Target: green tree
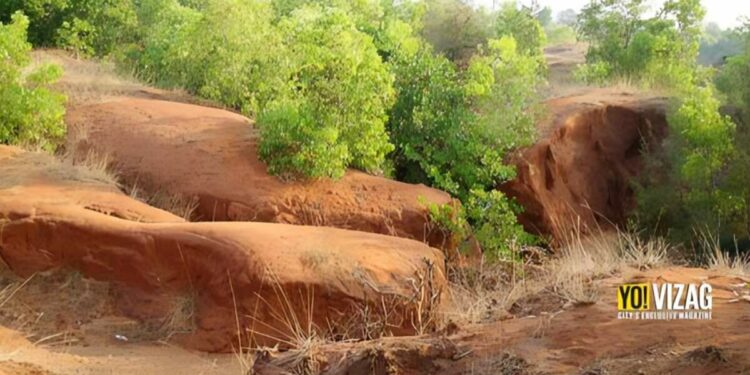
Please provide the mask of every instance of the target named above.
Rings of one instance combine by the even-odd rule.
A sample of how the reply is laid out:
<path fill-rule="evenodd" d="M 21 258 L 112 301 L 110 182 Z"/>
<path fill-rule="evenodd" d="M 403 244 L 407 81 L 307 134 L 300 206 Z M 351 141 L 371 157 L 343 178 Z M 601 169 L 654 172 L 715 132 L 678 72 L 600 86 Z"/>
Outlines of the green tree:
<path fill-rule="evenodd" d="M 297 9 L 288 17 L 281 20 L 279 26 L 284 36 L 284 43 L 289 50 L 291 83 L 289 91 L 273 102 L 268 109 L 262 112 L 258 120 L 262 133 L 261 156 L 276 173 L 302 174 L 311 177 L 340 177 L 344 171 L 341 166 L 351 166 L 370 172 L 381 172 L 384 167 L 385 155 L 392 151 L 385 128 L 386 112 L 393 100 L 392 77 L 379 55 L 371 37 L 357 30 L 352 20 L 342 11 L 336 8 L 323 8 L 316 6 L 306 6 Z M 305 162 L 289 163 L 276 155 L 297 153 Z M 319 147 L 321 139 L 305 136 L 317 132 L 325 134 L 324 141 L 341 147 Z M 286 111 L 297 105 L 300 116 L 289 118 L 278 113 L 279 109 Z M 331 164 L 327 167 L 315 167 L 307 170 L 296 168 L 300 164 Z M 279 138 L 278 129 L 288 129 L 292 134 Z M 292 120 L 288 127 L 274 122 Z M 322 176 L 311 171 L 327 171 Z M 315 121 L 302 121 L 298 119 L 315 119 Z"/>
<path fill-rule="evenodd" d="M 52 150 L 65 133 L 63 118 L 65 97 L 49 89 L 49 85 L 61 75 L 61 69 L 57 66 L 49 65 L 40 67 L 28 73 L 24 73 L 31 61 L 30 54 L 31 46 L 27 41 L 28 18 L 20 13 L 12 15 L 10 24 L 0 25 L 0 143 L 32 145 Z"/>
<path fill-rule="evenodd" d="M 486 253 L 501 256 L 508 255 L 511 246 L 528 243 L 531 239 L 514 220 L 519 208 L 494 188 L 515 176 L 515 169 L 503 161 L 508 153 L 533 141 L 536 116 L 536 89 L 543 81 L 539 74 L 539 59 L 517 52 L 514 38 L 506 37 L 499 40 L 488 40 L 488 47 L 472 59 L 466 72 L 459 72 L 447 58 L 434 55 L 427 45 L 415 56 L 396 56 L 391 62 L 396 79 L 397 100 L 391 111 L 389 126 L 392 142 L 397 148 L 392 155 L 397 178 L 411 182 L 420 182 L 443 189 L 460 198 L 466 206 L 465 213 L 470 224 L 482 233 L 478 236 Z"/>
<path fill-rule="evenodd" d="M 577 72 L 577 76 L 587 82 L 600 83 L 611 78 L 625 78 L 649 86 L 663 86 L 687 89 L 693 84 L 696 78 L 696 59 L 701 30 L 700 25 L 705 13 L 698 0 L 667 0 L 654 17 L 646 18 L 647 7 L 644 0 L 593 0 L 582 10 L 578 20 L 577 29 L 580 39 L 589 43 L 585 65 Z"/>
<path fill-rule="evenodd" d="M 516 41 L 518 51 L 524 54 L 535 56 L 543 57 L 543 47 L 546 43 L 546 37 L 542 25 L 535 16 L 534 9 L 525 6 L 519 8 L 515 2 L 505 2 L 497 16 L 495 27 L 495 34 L 498 38 L 506 36 L 513 37 Z"/>
<path fill-rule="evenodd" d="M 671 230 L 675 239 L 685 241 L 691 237 L 693 229 L 731 229 L 737 216 L 746 210 L 746 199 L 733 188 L 731 179 L 736 175 L 731 166 L 737 160 L 738 154 L 735 148 L 735 125 L 730 118 L 720 113 L 720 103 L 715 97 L 711 87 L 696 87 L 681 96 L 678 103 L 668 114 L 669 135 L 664 144 L 661 158 L 652 158 L 647 169 L 648 183 L 639 193 L 640 218 L 647 227 Z"/>
<path fill-rule="evenodd" d="M 478 46 L 486 42 L 492 35 L 492 14 L 484 8 L 476 8 L 468 0 L 426 0 L 427 8 L 421 35 L 427 42 L 433 46 L 435 52 L 445 55 L 452 61 L 465 62 L 477 51 Z"/>
<path fill-rule="evenodd" d="M 80 55 L 93 55 L 104 56 L 114 51 L 120 44 L 133 41 L 136 36 L 137 29 L 136 8 L 135 0 L 5 0 L 0 5 L 0 21 L 7 22 L 14 11 L 22 11 L 30 18 L 29 39 L 35 46 L 57 46 L 69 49 Z"/>

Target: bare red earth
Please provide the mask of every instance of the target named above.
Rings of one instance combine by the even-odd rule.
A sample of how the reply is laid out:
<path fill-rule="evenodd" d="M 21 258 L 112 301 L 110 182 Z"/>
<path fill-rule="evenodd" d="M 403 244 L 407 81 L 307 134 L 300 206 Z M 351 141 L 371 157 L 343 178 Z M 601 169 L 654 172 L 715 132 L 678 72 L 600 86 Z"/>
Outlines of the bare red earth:
<path fill-rule="evenodd" d="M 550 113 L 549 121 L 541 124 L 542 140 L 522 151 L 515 160 L 518 177 L 500 188 L 509 195 L 515 197 L 525 209 L 519 220 L 530 232 L 552 235 L 555 240 L 563 240 L 576 228 L 580 228 L 583 232 L 607 228 L 624 223 L 635 203 L 632 181 L 639 173 L 642 166 L 642 151 L 644 140 L 663 137 L 666 130 L 664 98 L 649 98 L 625 93 L 617 94 L 605 90 L 551 100 L 547 103 Z"/>
<path fill-rule="evenodd" d="M 239 334 L 256 342 L 270 345 L 290 339 L 293 330 L 287 325 L 296 318 L 304 327 L 309 313 L 314 324 L 323 327 L 351 318 L 356 310 L 370 305 L 381 306 L 381 295 L 410 300 L 415 294 L 413 279 L 426 269 L 426 261 L 434 264 L 433 284 L 427 287 L 441 288 L 444 282 L 442 253 L 420 242 L 395 237 L 331 228 L 264 223 L 186 223 L 172 215 L 132 200 L 109 185 L 84 179 L 76 170 L 65 167 L 48 155 L 24 152 L 0 145 L 0 258 L 17 274 L 23 276 L 54 269 L 77 270 L 87 277 L 119 285 L 121 309 L 128 315 L 144 319 L 162 318 L 176 307 L 169 304 L 176 298 L 191 301 L 196 315 L 196 332 L 181 338 L 187 346 L 209 351 L 230 351 Z M 401 322 L 392 328 L 395 334 L 414 333 L 411 317 L 416 312 L 407 304 L 400 304 L 391 314 Z"/>
<path fill-rule="evenodd" d="M 594 304 L 560 311 L 550 311 L 541 315 L 465 327 L 454 335 L 408 338 L 397 337 L 351 344 L 330 344 L 320 350 L 325 354 L 318 359 L 325 374 L 345 374 L 366 373 L 384 375 L 396 368 L 399 374 L 443 374 L 447 375 L 474 374 L 742 374 L 750 372 L 750 302 L 736 298 L 738 294 L 750 295 L 746 285 L 749 279 L 700 269 L 671 267 L 646 271 L 627 279 L 612 277 L 598 283 L 602 298 Z M 617 320 L 616 287 L 625 282 L 710 283 L 713 287 L 713 320 L 672 320 Z M 256 366 L 259 374 L 279 374 L 285 373 L 271 363 L 260 362 Z"/>
<path fill-rule="evenodd" d="M 108 102 L 71 108 L 67 116 L 68 124 L 81 126 L 88 134 L 88 145 L 110 155 L 125 181 L 151 192 L 166 192 L 199 199 L 198 215 L 200 221 L 255 221 L 336 227 L 422 240 L 429 239 L 434 245 L 442 239 L 428 232 L 426 210 L 420 200 L 442 204 L 451 200 L 448 194 L 420 185 L 411 185 L 350 170 L 340 181 L 322 180 L 318 181 L 286 183 L 266 173 L 266 165 L 257 157 L 258 135 L 248 118 L 222 110 L 180 103 L 146 99 L 121 99 Z"/>

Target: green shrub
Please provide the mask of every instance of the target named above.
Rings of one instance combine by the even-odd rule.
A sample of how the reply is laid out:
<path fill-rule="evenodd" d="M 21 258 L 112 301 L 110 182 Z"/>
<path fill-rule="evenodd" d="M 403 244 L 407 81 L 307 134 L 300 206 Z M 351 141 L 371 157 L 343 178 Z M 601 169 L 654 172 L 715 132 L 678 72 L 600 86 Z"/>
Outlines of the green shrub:
<path fill-rule="evenodd" d="M 734 146 L 735 124 L 719 111 L 719 103 L 710 87 L 703 88 L 697 87 L 680 97 L 680 102 L 668 115 L 669 135 L 664 144 L 663 156 L 659 159 L 652 159 L 646 174 L 650 180 L 646 183 L 646 188 L 639 191 L 639 217 L 645 226 L 670 231 L 675 240 L 686 241 L 691 237 L 694 229 L 720 229 L 724 231 L 732 229 L 734 220 L 747 208 L 746 198 L 732 188 L 731 177 L 736 173 L 731 167 L 738 155 Z"/>
<path fill-rule="evenodd" d="M 592 0 L 581 12 L 578 19 L 577 30 L 580 39 L 590 44 L 586 56 L 586 65 L 575 75 L 589 83 L 600 83 L 605 79 L 623 79 L 650 87 L 658 86 L 686 90 L 695 82 L 695 69 L 701 30 L 701 21 L 705 13 L 698 0 L 667 0 L 656 15 L 647 19 L 643 0 Z"/>
<path fill-rule="evenodd" d="M 523 210 L 516 203 L 508 199 L 502 192 L 495 190 L 488 191 L 480 190 L 472 190 L 469 198 L 466 203 L 467 219 L 472 222 L 473 234 L 482 247 L 483 252 L 491 259 L 510 260 L 515 261 L 520 259 L 518 251 L 522 246 L 538 243 L 538 239 L 534 236 L 525 232 L 522 226 L 517 222 L 517 215 Z"/>
<path fill-rule="evenodd" d="M 505 2 L 498 13 L 495 26 L 495 34 L 497 38 L 508 37 L 512 37 L 517 42 L 517 51 L 521 54 L 543 57 L 543 48 L 547 42 L 543 27 L 533 13 L 531 8 L 527 7 L 518 7 L 516 3 L 512 2 Z"/>
<path fill-rule="evenodd" d="M 61 76 L 62 72 L 58 66 L 49 65 L 40 67 L 28 73 L 24 73 L 31 61 L 30 54 L 31 46 L 27 41 L 28 18 L 20 13 L 16 13 L 9 24 L 4 25 L 0 24 L 0 144 L 19 144 L 42 147 L 51 151 L 66 132 L 63 119 L 65 97 L 50 90 L 49 85 Z"/>
<path fill-rule="evenodd" d="M 420 196 L 420 201 L 427 209 L 430 222 L 433 226 L 432 230 L 437 230 L 441 232 L 446 242 L 442 244 L 442 249 L 449 251 L 457 250 L 458 251 L 462 250 L 463 245 L 468 238 L 471 228 L 467 220 L 465 210 L 461 203 L 454 201 L 447 204 L 438 204 L 425 202 Z M 448 253 L 449 258 L 454 254 Z"/>
<path fill-rule="evenodd" d="M 71 50 L 80 55 L 92 55 L 103 56 L 112 52 L 122 43 L 132 42 L 136 36 L 138 26 L 135 12 L 136 6 L 135 0 L 5 0 L 0 5 L 0 21 L 7 22 L 11 14 L 16 11 L 22 11 L 30 18 L 29 39 L 35 46 L 57 46 Z"/>
<path fill-rule="evenodd" d="M 477 47 L 482 44 L 493 35 L 493 14 L 482 7 L 476 7 L 464 0 L 425 0 L 426 12 L 423 19 L 424 24 L 420 31 L 421 36 L 432 46 L 436 53 L 443 55 L 452 61 L 463 63 L 476 53 Z"/>
<path fill-rule="evenodd" d="M 530 144 L 534 140 L 537 115 L 537 88 L 544 81 L 540 74 L 540 60 L 536 57 L 519 53 L 513 38 L 505 37 L 499 40 L 488 40 L 488 47 L 472 59 L 466 71 L 462 74 L 444 57 L 434 55 L 426 45 L 414 56 L 395 55 L 390 63 L 396 79 L 397 100 L 391 111 L 389 126 L 392 142 L 397 147 L 392 157 L 397 178 L 410 182 L 421 182 L 447 191 L 458 197 L 466 206 L 468 222 L 482 233 L 476 237 L 488 253 L 505 256 L 510 248 L 528 243 L 531 237 L 519 235 L 524 231 L 515 223 L 516 207 L 502 194 L 493 189 L 516 175 L 513 166 L 505 164 L 504 158 L 514 149 Z"/>
<path fill-rule="evenodd" d="M 315 171 L 327 171 L 330 178 L 343 175 L 344 169 L 334 170 L 328 167 L 337 166 L 351 166 L 370 172 L 382 172 L 385 164 L 385 155 L 393 150 L 385 130 L 386 111 L 390 106 L 393 98 L 392 77 L 378 54 L 371 37 L 357 30 L 351 19 L 339 9 L 307 6 L 293 11 L 290 17 L 282 19 L 279 24 L 289 53 L 291 83 L 289 91 L 271 103 L 273 108 L 279 100 L 288 103 L 305 103 L 304 112 L 309 113 L 315 121 L 306 125 L 324 133 L 326 141 L 335 140 L 338 146 L 334 153 L 341 156 L 344 162 L 324 160 L 326 155 L 318 155 L 313 152 L 300 156 L 308 159 L 308 164 L 320 164 Z M 323 149 L 318 147 L 320 139 L 282 138 L 272 139 L 277 132 L 263 130 L 269 117 L 264 115 L 259 118 L 258 124 L 263 131 L 262 144 L 271 143 L 277 148 L 298 149 L 298 141 L 310 143 L 301 149 L 310 151 Z M 294 166 L 290 163 L 276 164 L 275 172 L 314 176 L 310 170 L 279 170 L 283 166 Z M 298 128 L 297 121 L 284 126 L 285 116 L 272 116 L 274 120 L 281 123 L 269 125 L 275 129 Z M 266 153 L 263 159 L 270 163 L 278 156 Z M 284 145 L 290 139 L 292 143 Z"/>
<path fill-rule="evenodd" d="M 391 109 L 388 126 L 392 143 L 397 147 L 391 156 L 394 164 L 396 179 L 414 183 L 423 183 L 443 189 L 455 195 L 468 191 L 467 186 L 473 183 L 470 176 L 464 177 L 461 171 L 475 168 L 475 153 L 466 145 L 474 116 L 469 107 L 464 88 L 454 65 L 445 57 L 433 55 L 430 47 L 424 46 L 416 55 L 397 54 L 391 59 L 390 64 L 395 77 L 396 102 Z"/>
<path fill-rule="evenodd" d="M 318 117 L 318 113 L 313 106 L 303 100 L 293 101 L 285 101 L 281 100 L 274 102 L 260 114 L 258 121 L 262 125 L 261 130 L 262 140 L 259 147 L 259 156 L 268 163 L 268 169 L 270 173 L 293 178 L 300 177 L 320 178 L 325 177 L 339 178 L 343 176 L 350 155 L 347 146 L 340 141 L 340 130 L 332 126 L 326 126 L 327 121 Z"/>

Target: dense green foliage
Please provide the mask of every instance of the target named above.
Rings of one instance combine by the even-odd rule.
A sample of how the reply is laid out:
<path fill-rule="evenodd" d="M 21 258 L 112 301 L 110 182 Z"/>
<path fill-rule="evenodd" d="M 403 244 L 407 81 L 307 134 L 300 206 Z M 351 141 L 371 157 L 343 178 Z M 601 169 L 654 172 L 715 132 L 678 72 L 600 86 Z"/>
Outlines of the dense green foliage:
<path fill-rule="evenodd" d="M 696 87 L 682 96 L 668 116 L 670 134 L 660 155 L 650 160 L 647 188 L 639 192 L 640 213 L 643 223 L 661 230 L 670 230 L 673 238 L 684 241 L 690 238 L 694 229 L 709 229 L 713 231 L 719 228 L 729 229 L 737 215 L 746 209 L 744 200 L 731 186 L 731 174 L 728 168 L 737 155 L 734 145 L 735 124 L 730 119 L 719 112 L 719 103 L 710 87 Z"/>
<path fill-rule="evenodd" d="M 262 131 L 261 156 L 268 161 L 272 172 L 301 172 L 311 177 L 340 177 L 345 169 L 340 167 L 349 165 L 371 172 L 382 171 L 386 156 L 393 148 L 385 131 L 386 111 L 390 106 L 393 97 L 392 78 L 386 66 L 380 58 L 370 36 L 358 31 L 346 14 L 335 8 L 303 7 L 294 11 L 291 16 L 279 24 L 290 52 L 290 89 L 261 113 L 258 121 Z M 288 116 L 284 112 L 300 114 L 288 124 L 282 122 Z M 311 169 L 299 169 L 297 165 L 308 165 Z M 299 120 L 304 118 L 315 119 L 313 123 Z M 285 161 L 286 157 L 294 157 L 294 162 Z M 323 137 L 310 137 L 313 132 Z M 299 105 L 298 110 L 289 106 Z M 276 155 L 286 155 L 275 159 Z M 316 173 L 324 171 L 332 173 Z"/>
<path fill-rule="evenodd" d="M 466 72 L 459 72 L 446 58 L 433 55 L 427 47 L 414 56 L 398 56 L 391 62 L 396 78 L 397 101 L 390 114 L 389 129 L 395 148 L 394 159 L 396 178 L 411 182 L 420 182 L 441 188 L 459 197 L 465 203 L 468 220 L 478 228 L 494 228 L 496 237 L 491 242 L 489 237 L 480 239 L 485 249 L 496 254 L 507 251 L 511 243 L 527 243 L 528 238 L 518 224 L 506 225 L 519 210 L 497 191 L 493 191 L 496 186 L 514 177 L 515 170 L 503 161 L 509 152 L 533 141 L 537 87 L 542 83 L 539 58 L 518 53 L 514 38 L 506 37 L 499 40 L 490 40 L 486 49 L 472 59 Z"/>
<path fill-rule="evenodd" d="M 30 18 L 29 41 L 33 44 L 39 46 L 58 46 L 70 49 L 78 54 L 87 55 L 105 55 L 112 52 L 122 43 L 133 40 L 137 31 L 137 25 L 135 0 L 5 0 L 0 3 L 0 22 L 7 22 L 10 15 L 17 11 L 21 11 Z"/>
<path fill-rule="evenodd" d="M 638 187 L 638 217 L 641 225 L 649 229 L 665 232 L 677 241 L 689 241 L 695 230 L 709 230 L 727 234 L 748 235 L 748 209 L 748 159 L 741 143 L 743 131 L 737 131 L 735 123 L 721 112 L 721 104 L 708 76 L 712 71 L 698 67 L 697 59 L 701 37 L 701 23 L 704 12 L 698 0 L 666 0 L 655 16 L 647 16 L 646 2 L 642 0 L 592 0 L 582 11 L 576 23 L 580 38 L 590 43 L 586 63 L 575 73 L 586 82 L 602 84 L 612 80 L 623 79 L 640 86 L 669 89 L 674 99 L 668 114 L 668 134 L 661 147 L 647 157 L 647 167 Z M 723 75 L 733 77 L 719 80 L 726 85 L 736 85 L 731 91 L 730 97 L 747 91 L 738 80 L 746 71 L 742 62 L 730 65 Z"/>
<path fill-rule="evenodd" d="M 537 17 L 544 11 L 538 11 L 536 17 L 533 9 L 528 7 L 519 7 L 513 2 L 506 2 L 502 6 L 497 16 L 495 24 L 495 35 L 498 37 L 508 36 L 514 38 L 517 44 L 518 52 L 526 55 L 539 56 L 543 56 L 542 48 L 546 43 L 546 37 L 541 22 Z"/>
<path fill-rule="evenodd" d="M 646 17 L 647 8 L 645 0 L 592 0 L 581 12 L 578 19 L 577 28 L 580 39 L 589 43 L 585 64 L 577 72 L 578 78 L 586 82 L 600 84 L 612 79 L 623 79 L 646 86 L 675 87 L 685 89 L 694 84 L 696 72 L 695 68 L 701 30 L 701 21 L 705 13 L 698 0 L 667 0 L 654 17 Z"/>
<path fill-rule="evenodd" d="M 144 0 L 139 14 L 144 36 L 140 44 L 132 47 L 127 54 L 129 61 L 143 78 L 166 86 L 183 88 L 207 98 L 251 114 L 283 88 L 286 83 L 285 68 L 282 57 L 285 51 L 281 35 L 271 23 L 273 10 L 268 3 L 239 0 L 219 0 L 207 2 L 200 11 L 179 4 L 178 0 Z"/>
<path fill-rule="evenodd" d="M 27 29 L 30 21 L 19 12 L 11 17 L 12 21 L 7 25 L 0 24 L 0 144 L 20 144 L 52 149 L 64 135 L 65 131 L 63 120 L 65 97 L 50 90 L 48 86 L 62 74 L 59 67 L 50 65 L 39 67 L 30 72 L 25 72 L 31 61 L 30 54 L 31 46 L 27 41 Z"/>
<path fill-rule="evenodd" d="M 750 126 L 750 24 L 750 20 L 746 25 L 738 31 L 737 40 L 740 46 L 739 51 L 736 55 L 728 57 L 725 64 L 717 78 L 717 86 L 722 93 L 726 96 L 727 104 L 738 110 L 742 121 L 746 126 Z"/>
<path fill-rule="evenodd" d="M 476 52 L 478 46 L 482 44 L 493 35 L 492 26 L 493 15 L 484 8 L 475 9 L 469 2 L 461 0 L 426 0 L 427 9 L 424 18 L 424 24 L 421 33 L 425 40 L 432 46 L 436 52 L 445 56 L 452 61 L 465 62 Z"/>
<path fill-rule="evenodd" d="M 662 151 L 650 157 L 644 187 L 639 192 L 639 212 L 642 224 L 669 233 L 674 240 L 689 241 L 696 231 L 709 230 L 723 238 L 746 237 L 750 235 L 750 190 L 747 183 L 750 179 L 750 154 L 746 151 L 750 145 L 750 135 L 746 129 L 746 116 L 741 115 L 749 103 L 748 57 L 740 55 L 729 59 L 726 67 L 717 79 L 718 88 L 723 91 L 729 104 L 735 107 L 740 113 L 735 118 L 739 126 L 729 117 L 723 114 L 717 93 L 710 82 L 698 80 L 691 86 L 677 86 L 675 103 L 668 116 L 669 132 Z"/>

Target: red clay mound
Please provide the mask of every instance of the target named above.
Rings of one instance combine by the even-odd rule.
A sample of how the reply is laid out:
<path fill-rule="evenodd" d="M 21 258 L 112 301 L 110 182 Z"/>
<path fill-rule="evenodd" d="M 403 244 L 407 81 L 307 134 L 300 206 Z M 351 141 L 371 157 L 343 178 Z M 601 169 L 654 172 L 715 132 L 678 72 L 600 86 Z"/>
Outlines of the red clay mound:
<path fill-rule="evenodd" d="M 287 326 L 297 320 L 304 328 L 310 315 L 314 324 L 324 329 L 345 320 L 356 327 L 355 312 L 369 305 L 373 309 L 384 304 L 382 297 L 391 301 L 392 330 L 396 334 L 414 333 L 417 312 L 414 297 L 417 293 L 426 298 L 437 294 L 444 282 L 442 253 L 420 242 L 388 236 L 329 228 L 262 223 L 185 223 L 170 215 L 132 201 L 100 183 L 82 182 L 79 174 L 61 174 L 51 157 L 39 154 L 27 154 L 8 147 L 0 147 L 0 257 L 13 271 L 22 276 L 58 268 L 77 270 L 87 277 L 114 283 L 120 291 L 119 305 L 127 315 L 144 319 L 167 316 L 176 309 L 184 310 L 186 303 L 195 316 L 193 333 L 181 337 L 187 346 L 210 351 L 229 351 L 237 342 L 238 329 L 244 339 L 271 345 L 291 339 L 294 330 Z M 421 284 L 414 281 L 429 273 L 429 277 Z M 151 218 L 150 222 L 133 218 Z M 174 307 L 174 300 L 183 301 Z"/>
<path fill-rule="evenodd" d="M 84 106 L 70 109 L 67 118 L 69 124 L 83 127 L 88 134 L 89 144 L 111 156 L 125 181 L 151 192 L 165 192 L 199 199 L 198 215 L 200 221 L 256 221 L 337 227 L 422 240 L 431 235 L 426 234 L 427 218 L 420 197 L 434 203 L 446 203 L 451 200 L 448 194 L 420 185 L 411 185 L 352 171 L 339 181 L 326 181 L 286 183 L 266 173 L 266 165 L 257 158 L 257 132 L 246 117 L 218 109 L 165 101 L 129 98 L 117 101 Z M 430 238 L 435 245 L 440 239 Z"/>
<path fill-rule="evenodd" d="M 117 187 L 107 181 L 107 177 L 86 167 L 58 161 L 51 156 L 43 153 L 25 152 L 18 148 L 0 145 L 0 188 L 2 201 L 13 203 L 13 211 L 1 211 L 9 219 L 31 215 L 39 204 L 54 205 L 57 209 L 72 208 L 96 212 L 127 220 L 142 222 L 185 222 L 181 218 L 125 196 Z M 29 196 L 22 196 L 21 192 Z"/>
<path fill-rule="evenodd" d="M 664 100 L 659 98 L 644 98 L 627 94 L 614 94 L 604 91 L 597 91 L 586 94 L 553 100 L 547 103 L 551 113 L 551 122 L 544 125 L 542 140 L 520 153 L 516 160 L 518 174 L 517 178 L 501 187 L 504 192 L 516 198 L 525 210 L 519 219 L 529 231 L 541 234 L 550 234 L 557 240 L 564 240 L 577 225 L 584 231 L 610 227 L 624 223 L 628 214 L 635 206 L 634 192 L 631 182 L 641 169 L 641 152 L 645 139 L 663 137 L 666 130 Z"/>

